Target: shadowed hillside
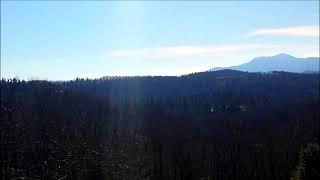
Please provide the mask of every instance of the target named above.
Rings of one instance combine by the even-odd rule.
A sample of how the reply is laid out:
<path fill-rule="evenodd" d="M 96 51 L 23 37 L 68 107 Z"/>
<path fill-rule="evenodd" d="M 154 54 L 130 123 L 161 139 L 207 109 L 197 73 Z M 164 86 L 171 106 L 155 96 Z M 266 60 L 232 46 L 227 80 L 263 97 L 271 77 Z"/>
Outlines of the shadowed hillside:
<path fill-rule="evenodd" d="M 52 180 L 61 179 L 173 179 L 194 179 L 211 180 L 240 179 L 281 180 L 293 178 L 298 179 L 318 179 L 320 170 L 319 159 L 319 74 L 301 74 L 281 72 L 263 73 L 249 73 L 231 70 L 198 73 L 175 77 L 106 77 L 99 79 L 78 79 L 70 81 L 53 82 L 47 81 L 23 81 L 16 79 L 2 79 L 1 84 L 0 155 L 0 180 L 23 178 Z"/>

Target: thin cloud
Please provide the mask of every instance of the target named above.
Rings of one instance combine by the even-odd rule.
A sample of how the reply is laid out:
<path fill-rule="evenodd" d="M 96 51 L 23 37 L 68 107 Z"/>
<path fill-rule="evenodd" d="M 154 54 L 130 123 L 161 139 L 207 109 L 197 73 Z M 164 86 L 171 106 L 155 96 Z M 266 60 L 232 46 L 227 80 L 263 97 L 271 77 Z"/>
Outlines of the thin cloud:
<path fill-rule="evenodd" d="M 230 53 L 240 52 L 254 50 L 263 46 L 259 44 L 237 44 L 236 45 L 232 45 L 210 46 L 176 46 L 170 47 L 148 48 L 125 49 L 108 51 L 106 55 L 109 57 L 129 57 L 150 58 L 150 59 L 167 58 L 187 57 L 194 56 L 206 56 L 223 54 Z"/>
<path fill-rule="evenodd" d="M 262 36 L 266 35 L 277 36 L 294 36 L 313 37 L 319 37 L 319 26 L 298 26 L 294 27 L 281 28 L 267 29 L 259 29 L 250 33 L 249 32 L 249 36 Z"/>

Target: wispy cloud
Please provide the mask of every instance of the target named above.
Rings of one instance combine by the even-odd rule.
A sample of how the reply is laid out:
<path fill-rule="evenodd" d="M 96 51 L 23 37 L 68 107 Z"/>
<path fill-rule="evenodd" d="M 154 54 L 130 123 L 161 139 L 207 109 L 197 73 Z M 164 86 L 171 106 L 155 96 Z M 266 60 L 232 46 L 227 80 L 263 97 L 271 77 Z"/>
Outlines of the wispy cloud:
<path fill-rule="evenodd" d="M 143 48 L 127 49 L 113 50 L 106 53 L 107 57 L 137 57 L 145 59 L 146 58 L 152 59 L 165 58 L 190 57 L 191 56 L 207 56 L 223 54 L 232 53 L 238 52 L 249 51 L 262 47 L 264 45 L 256 44 L 237 44 L 233 45 L 229 45 L 211 46 L 174 46 L 170 47 L 148 48 Z"/>
<path fill-rule="evenodd" d="M 249 32 L 249 36 L 262 36 L 266 35 L 277 36 L 295 36 L 314 37 L 319 37 L 319 26 L 298 26 L 294 27 L 279 28 L 267 29 L 259 29 L 250 33 Z"/>

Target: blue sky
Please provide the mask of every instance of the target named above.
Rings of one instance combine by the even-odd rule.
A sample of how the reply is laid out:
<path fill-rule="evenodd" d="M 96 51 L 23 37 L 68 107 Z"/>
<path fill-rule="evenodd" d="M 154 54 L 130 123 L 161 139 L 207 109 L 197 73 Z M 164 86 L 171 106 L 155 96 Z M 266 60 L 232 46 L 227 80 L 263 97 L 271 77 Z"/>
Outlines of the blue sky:
<path fill-rule="evenodd" d="M 257 56 L 270 56 L 280 53 L 287 53 L 298 57 L 319 56 L 319 1 L 304 2 L 294 1 L 242 1 L 238 2 L 206 1 L 201 2 L 183 1 L 150 2 L 146 1 L 129 2 L 123 1 L 118 2 L 60 1 L 47 1 L 43 2 L 35 1 L 1 1 L 1 76 L 7 78 L 18 77 L 22 79 L 32 79 L 65 80 L 80 77 L 98 78 L 103 76 L 162 75 L 180 75 L 209 69 L 218 66 L 226 66 L 237 65 L 248 61 Z"/>

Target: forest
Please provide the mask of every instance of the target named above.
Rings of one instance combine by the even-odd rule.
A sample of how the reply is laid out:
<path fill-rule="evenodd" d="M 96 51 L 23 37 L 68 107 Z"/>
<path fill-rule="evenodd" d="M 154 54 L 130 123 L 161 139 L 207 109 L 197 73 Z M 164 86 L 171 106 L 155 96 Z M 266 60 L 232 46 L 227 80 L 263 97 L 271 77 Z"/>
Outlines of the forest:
<path fill-rule="evenodd" d="M 304 74 L 283 72 L 251 73 L 232 70 L 220 70 L 222 71 L 196 73 L 180 76 L 162 76 L 104 77 L 97 79 L 86 79 L 80 78 L 64 81 L 1 79 L 0 149 L 0 180 L 130 180 L 307 180 L 320 179 L 320 117 L 319 74 Z"/>

